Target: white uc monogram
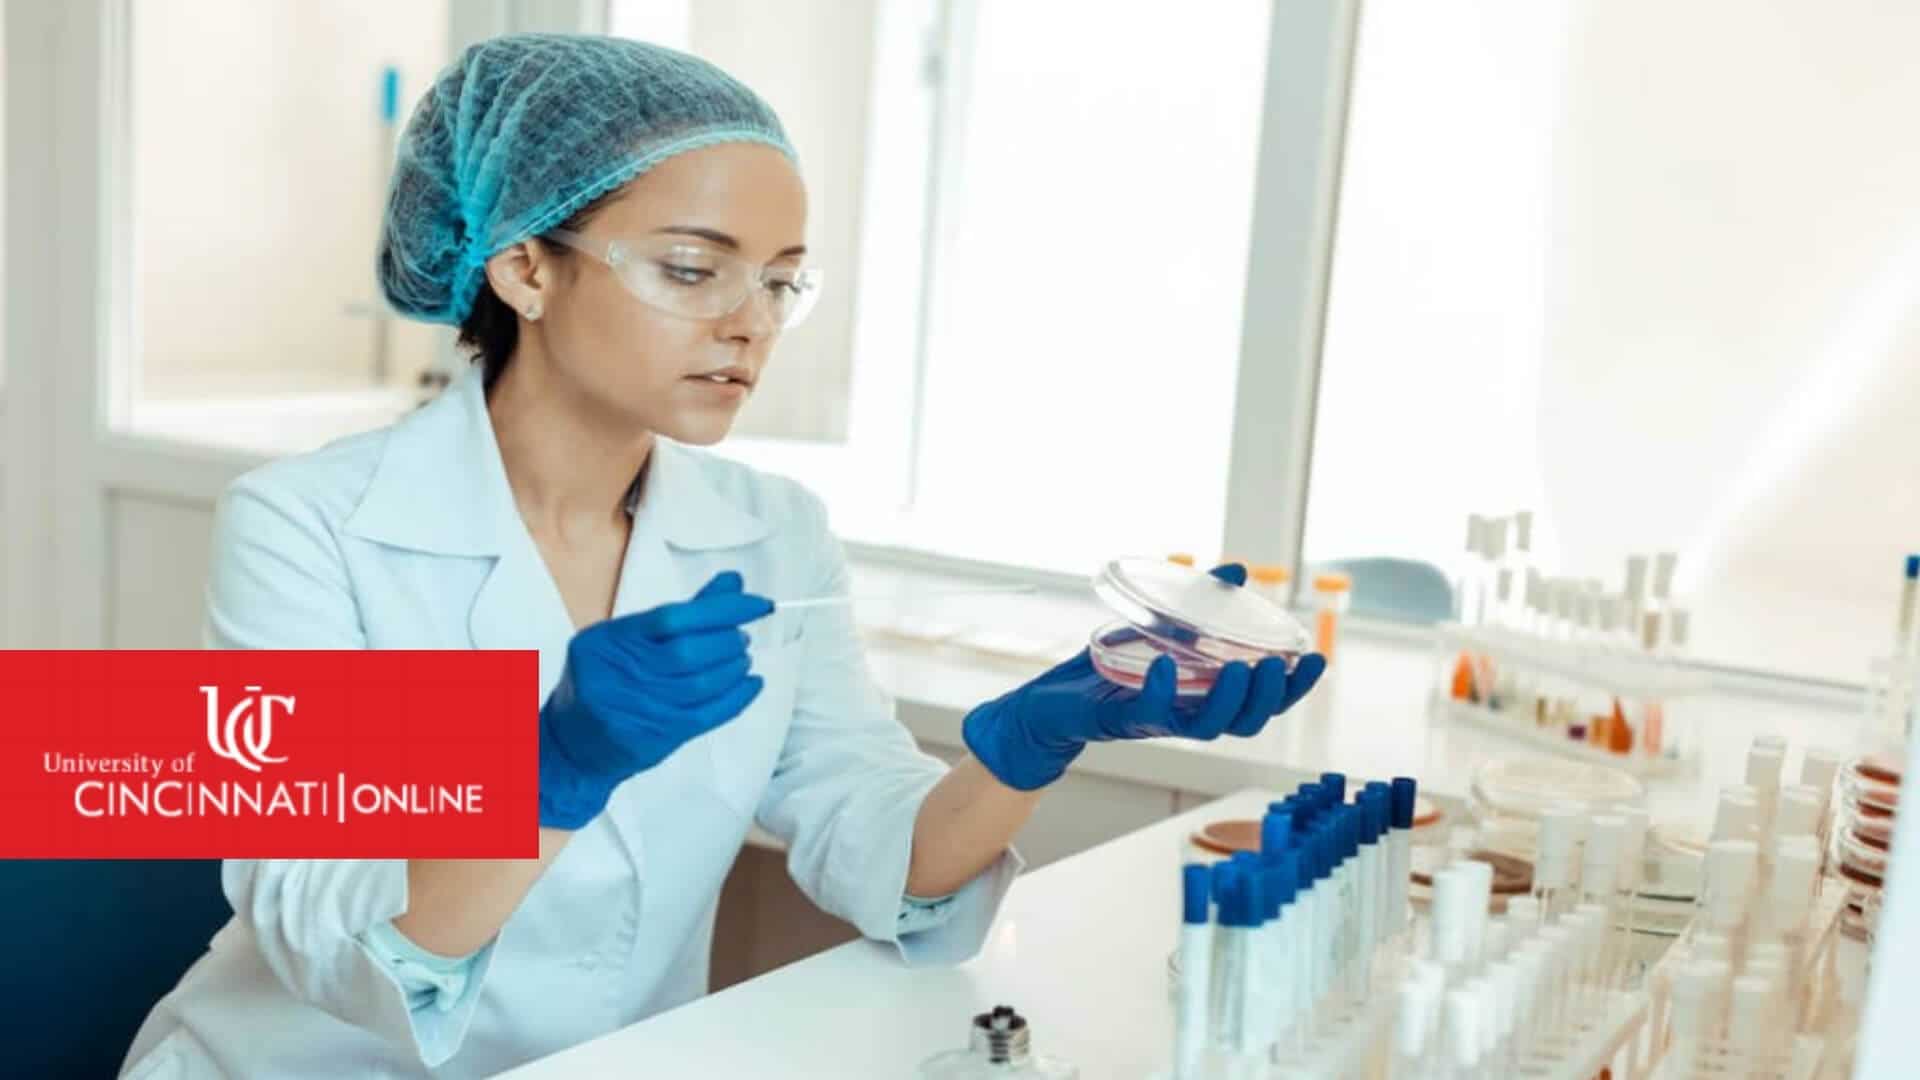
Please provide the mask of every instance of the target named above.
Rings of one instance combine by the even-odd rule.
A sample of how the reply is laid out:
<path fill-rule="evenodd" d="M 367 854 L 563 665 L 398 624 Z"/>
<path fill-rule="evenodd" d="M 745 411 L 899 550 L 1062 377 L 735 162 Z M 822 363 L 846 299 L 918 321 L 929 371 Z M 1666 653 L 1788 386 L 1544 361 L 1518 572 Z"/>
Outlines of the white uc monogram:
<path fill-rule="evenodd" d="M 286 714 L 291 715 L 296 707 L 293 696 L 270 695 L 259 698 L 260 685 L 249 685 L 244 688 L 248 693 L 222 718 L 219 706 L 219 689 L 213 686 L 198 687 L 206 697 L 207 735 L 210 748 L 215 755 L 231 760 L 252 771 L 259 772 L 263 764 L 285 762 L 285 757 L 270 757 L 267 753 L 272 733 L 273 708 L 276 704 L 284 706 Z M 261 706 L 257 715 L 250 710 L 257 702 Z"/>

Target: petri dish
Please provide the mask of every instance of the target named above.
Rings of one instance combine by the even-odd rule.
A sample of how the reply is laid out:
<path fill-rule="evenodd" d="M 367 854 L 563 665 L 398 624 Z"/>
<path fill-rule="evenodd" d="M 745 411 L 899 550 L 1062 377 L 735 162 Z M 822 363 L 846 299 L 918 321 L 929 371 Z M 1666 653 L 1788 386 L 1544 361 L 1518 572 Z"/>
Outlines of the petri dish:
<path fill-rule="evenodd" d="M 1144 683 L 1148 668 L 1163 652 L 1175 662 L 1177 694 L 1203 694 L 1211 687 L 1221 665 L 1219 661 L 1198 654 L 1179 646 L 1155 643 L 1125 622 L 1113 622 L 1097 630 L 1089 642 L 1090 658 L 1096 670 L 1110 682 L 1133 689 L 1139 689 Z"/>
<path fill-rule="evenodd" d="M 1610 809 L 1638 805 L 1644 799 L 1644 785 L 1629 773 L 1609 766 L 1544 755 L 1518 755 L 1491 759 L 1476 770 L 1470 787 L 1474 808 L 1485 816 L 1515 818 L 1536 822 L 1546 811 L 1565 807 L 1584 814 L 1603 813 Z"/>
<path fill-rule="evenodd" d="M 1178 694 L 1205 694 L 1225 664 L 1235 661 L 1254 663 L 1271 656 L 1282 657 L 1290 670 L 1312 642 L 1308 631 L 1284 608 L 1255 589 L 1230 585 L 1199 569 L 1157 559 L 1117 559 L 1104 564 L 1091 580 L 1093 591 L 1121 620 L 1099 627 L 1090 635 L 1089 654 L 1097 671 L 1111 682 L 1134 689 L 1143 684 L 1147 669 L 1161 653 L 1175 660 Z"/>
<path fill-rule="evenodd" d="M 1898 762 L 1882 757 L 1863 757 L 1848 764 L 1841 772 L 1838 785 L 1844 803 L 1850 808 L 1858 808 L 1885 816 L 1897 813 L 1903 768 Z"/>
<path fill-rule="evenodd" d="M 1874 844 L 1859 835 L 1852 828 L 1839 833 L 1838 840 L 1840 870 L 1846 876 L 1857 882 L 1875 885 L 1883 884 L 1890 855 L 1885 848 Z"/>

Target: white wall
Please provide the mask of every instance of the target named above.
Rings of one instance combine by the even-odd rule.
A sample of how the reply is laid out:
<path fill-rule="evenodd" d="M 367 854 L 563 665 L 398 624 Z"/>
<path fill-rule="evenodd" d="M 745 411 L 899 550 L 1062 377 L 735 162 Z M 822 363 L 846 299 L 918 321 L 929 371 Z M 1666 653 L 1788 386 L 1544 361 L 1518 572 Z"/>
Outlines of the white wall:
<path fill-rule="evenodd" d="M 1682 543 L 1696 584 L 1702 649 L 1857 680 L 1870 653 L 1889 644 L 1901 554 L 1920 549 L 1920 502 L 1912 480 L 1920 452 L 1920 206 L 1920 141 L 1913 136 L 1920 109 L 1920 6 L 1863 0 L 1808 5 L 1789 2 L 1612 0 L 1581 4 L 1567 75 L 1566 122 L 1558 165 L 1553 358 L 1542 384 L 1540 453 L 1568 557 L 1593 562 L 1625 544 Z"/>
<path fill-rule="evenodd" d="M 1920 145 L 1911 133 L 1920 97 L 1920 6 L 1865 0 L 1821 4 L 1740 0 L 1481 0 L 1447 5 L 1375 0 L 1364 11 L 1306 538 L 1309 559 L 1387 552 L 1450 564 L 1461 546 L 1465 513 L 1540 509 L 1544 551 L 1562 571 L 1619 583 L 1622 558 L 1633 549 L 1678 548 L 1698 654 L 1732 664 L 1859 681 L 1870 653 L 1888 647 L 1901 554 L 1920 549 L 1920 499 L 1913 486 L 1920 380 Z"/>
<path fill-rule="evenodd" d="M 448 0 L 328 0 L 324 3 L 250 0 L 137 0 L 132 18 L 132 179 L 136 288 L 135 330 L 146 393 L 162 397 L 300 389 L 370 379 L 374 322 L 346 314 L 347 305 L 375 302 L 374 258 L 392 151 L 378 125 L 379 71 L 390 62 L 402 70 L 400 125 L 447 59 Z M 392 369 L 403 380 L 428 364 L 438 338 L 426 325 L 400 321 L 393 330 Z"/>

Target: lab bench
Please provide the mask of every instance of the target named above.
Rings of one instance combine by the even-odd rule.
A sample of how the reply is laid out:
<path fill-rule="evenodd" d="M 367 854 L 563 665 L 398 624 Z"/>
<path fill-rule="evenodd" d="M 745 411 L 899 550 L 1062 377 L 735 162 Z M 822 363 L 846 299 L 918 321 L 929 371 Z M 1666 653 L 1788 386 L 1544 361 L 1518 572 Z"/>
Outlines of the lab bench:
<path fill-rule="evenodd" d="M 1088 1077 L 1144 1076 L 1165 1062 L 1173 1034 L 1167 961 L 1177 935 L 1180 907 L 1178 853 L 1192 831 L 1213 818 L 1258 816 L 1272 796 L 1269 789 L 1244 791 L 1185 811 L 1027 874 L 1015 882 L 979 956 L 953 968 L 907 968 L 890 946 L 856 940 L 506 1073 L 511 1080 L 633 1074 L 695 1076 L 813 1078 L 912 1077 L 920 1062 L 935 1052 L 965 1045 L 970 1018 L 998 1004 L 1013 1005 L 1033 1024 L 1034 1050 L 1070 1060 Z"/>

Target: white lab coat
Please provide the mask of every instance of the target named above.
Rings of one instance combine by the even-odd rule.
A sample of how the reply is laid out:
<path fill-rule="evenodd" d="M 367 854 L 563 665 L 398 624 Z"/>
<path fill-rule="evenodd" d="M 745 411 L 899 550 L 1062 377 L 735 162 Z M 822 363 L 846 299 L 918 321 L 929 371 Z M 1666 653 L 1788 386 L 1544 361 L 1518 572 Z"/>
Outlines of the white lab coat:
<path fill-rule="evenodd" d="M 907 963 L 954 963 L 976 953 L 1020 860 L 1010 853 L 962 890 L 945 925 L 905 937 L 896 935 L 916 810 L 945 767 L 919 752 L 871 681 L 847 611 L 832 608 L 775 615 L 750 626 L 752 664 L 766 685 L 747 712 L 616 789 L 604 814 L 578 833 L 527 895 L 476 968 L 480 989 L 451 1014 L 410 1015 L 400 987 L 359 936 L 408 906 L 404 860 L 227 860 L 223 888 L 236 913 L 179 985 L 156 1006 L 131 1046 L 124 1075 L 151 1078 L 190 1076 L 483 1076 L 597 1036 L 704 994 L 717 894 L 753 820 L 787 842 L 790 873 L 814 901 L 876 940 L 897 942 Z M 206 637 L 210 648 L 537 648 L 543 700 L 558 679 L 573 625 L 511 498 L 478 377 L 467 377 L 400 423 L 251 471 L 228 490 L 217 512 Z M 749 590 L 780 598 L 844 591 L 848 575 L 818 499 L 791 482 L 662 440 L 656 444 L 619 578 L 613 611 L 625 613 L 688 597 L 717 570 L 739 569 Z"/>

